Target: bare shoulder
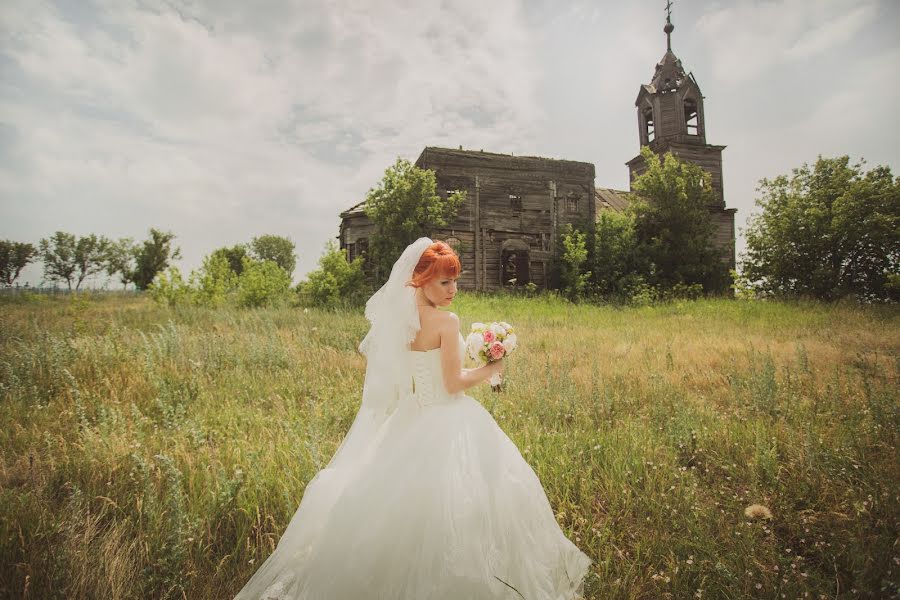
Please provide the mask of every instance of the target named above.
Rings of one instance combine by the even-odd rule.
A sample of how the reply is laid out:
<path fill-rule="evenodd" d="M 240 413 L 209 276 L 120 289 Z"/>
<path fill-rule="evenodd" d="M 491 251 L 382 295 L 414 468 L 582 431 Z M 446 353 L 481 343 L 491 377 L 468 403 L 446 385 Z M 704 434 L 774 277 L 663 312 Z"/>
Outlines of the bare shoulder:
<path fill-rule="evenodd" d="M 440 318 L 440 329 L 443 335 L 447 335 L 454 338 L 458 333 L 460 323 L 459 318 L 455 313 L 447 311 L 442 311 L 442 314 Z"/>

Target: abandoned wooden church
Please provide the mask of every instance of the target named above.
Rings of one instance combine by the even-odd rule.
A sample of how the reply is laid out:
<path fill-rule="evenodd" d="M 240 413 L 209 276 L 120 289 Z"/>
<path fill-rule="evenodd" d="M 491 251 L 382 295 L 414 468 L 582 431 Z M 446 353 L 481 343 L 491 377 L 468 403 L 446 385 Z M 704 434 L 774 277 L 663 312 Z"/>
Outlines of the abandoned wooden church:
<path fill-rule="evenodd" d="M 622 211 L 629 203 L 629 192 L 595 186 L 595 165 L 583 162 L 426 146 L 416 161 L 417 167 L 435 170 L 438 194 L 444 196 L 454 190 L 466 190 L 467 198 L 455 219 L 447 227 L 431 232 L 430 237 L 448 242 L 459 254 L 463 267 L 458 288 L 488 291 L 511 285 L 522 285 L 532 282 L 542 289 L 547 286 L 549 266 L 558 227 L 588 219 L 594 223 L 603 210 Z M 707 144 L 702 92 L 692 74 L 687 74 L 671 48 L 672 23 L 666 19 L 667 48 L 649 84 L 641 85 L 636 101 L 639 141 L 661 156 L 668 151 L 687 161 L 693 162 L 710 173 L 718 202 L 708 207 L 715 230 L 714 242 L 721 250 L 721 261 L 735 268 L 734 208 L 725 208 L 721 152 L 726 146 Z M 365 251 L 374 227 L 360 203 L 341 213 L 339 241 L 351 260 Z M 640 154 L 626 163 L 632 180 L 647 168 Z"/>

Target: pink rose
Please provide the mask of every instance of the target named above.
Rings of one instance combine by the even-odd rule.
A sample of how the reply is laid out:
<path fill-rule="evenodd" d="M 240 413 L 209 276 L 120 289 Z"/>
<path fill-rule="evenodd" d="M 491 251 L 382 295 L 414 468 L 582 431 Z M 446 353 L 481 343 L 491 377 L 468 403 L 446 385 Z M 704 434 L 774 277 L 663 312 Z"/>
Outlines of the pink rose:
<path fill-rule="evenodd" d="M 505 353 L 505 349 L 502 343 L 496 340 L 490 347 L 489 351 L 491 356 L 495 360 L 502 359 Z"/>
<path fill-rule="evenodd" d="M 488 330 L 483 333 L 485 343 L 489 344 L 495 341 L 496 340 L 496 336 L 494 332 L 490 330 Z"/>

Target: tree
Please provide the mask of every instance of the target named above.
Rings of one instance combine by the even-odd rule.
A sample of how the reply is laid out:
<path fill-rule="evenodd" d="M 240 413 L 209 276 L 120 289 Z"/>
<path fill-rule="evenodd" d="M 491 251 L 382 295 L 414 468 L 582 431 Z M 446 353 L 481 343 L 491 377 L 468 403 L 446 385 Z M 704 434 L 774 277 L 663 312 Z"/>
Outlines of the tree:
<path fill-rule="evenodd" d="M 466 196 L 465 192 L 457 191 L 449 194 L 446 199 L 435 193 L 436 179 L 434 171 L 419 168 L 404 159 L 398 158 L 395 164 L 387 169 L 381 182 L 368 192 L 364 209 L 374 224 L 375 230 L 369 241 L 369 254 L 376 283 L 383 283 L 389 275 L 391 267 L 405 247 L 420 237 L 431 235 L 434 229 L 448 224 L 456 215 Z"/>
<path fill-rule="evenodd" d="M 701 284 L 706 293 L 720 293 L 727 289 L 730 282 L 727 265 L 721 261 L 718 250 L 712 244 L 713 228 L 708 207 L 717 203 L 710 175 L 698 166 L 681 160 L 667 152 L 662 160 L 645 146 L 641 151 L 647 170 L 634 180 L 632 187 L 637 197 L 629 208 L 634 217 L 637 257 L 646 271 L 644 275 L 648 283 L 662 289 Z"/>
<path fill-rule="evenodd" d="M 290 275 L 274 261 L 261 261 L 244 258 L 242 273 L 238 279 L 237 290 L 237 300 L 239 305 L 245 307 L 256 307 L 278 305 L 287 298 L 291 283 Z"/>
<path fill-rule="evenodd" d="M 146 290 L 157 274 L 166 269 L 170 261 L 181 257 L 180 248 L 173 248 L 174 234 L 169 232 L 163 232 L 151 227 L 150 237 L 137 247 L 135 254 L 135 269 L 133 281 L 138 289 Z"/>
<path fill-rule="evenodd" d="M 110 240 L 103 236 L 98 236 L 92 234 L 79 238 L 76 244 L 75 253 L 75 258 L 77 267 L 76 276 L 76 291 L 78 291 L 84 280 L 89 276 L 103 272 L 106 267 L 110 245 Z"/>
<path fill-rule="evenodd" d="M 135 257 L 138 249 L 131 238 L 126 237 L 110 243 L 108 250 L 105 268 L 107 275 L 111 277 L 118 275 L 121 282 L 125 287 L 134 280 L 135 272 Z"/>
<path fill-rule="evenodd" d="M 39 243 L 40 253 L 44 266 L 44 279 L 54 282 L 65 282 L 70 291 L 77 267 L 75 259 L 75 253 L 76 239 L 74 235 L 57 230 L 50 238 L 41 239 Z"/>
<path fill-rule="evenodd" d="M 562 241 L 564 249 L 561 259 L 561 279 L 566 295 L 572 300 L 579 300 L 583 295 L 587 282 L 591 276 L 591 272 L 582 270 L 588 258 L 588 249 L 587 244 L 588 234 L 574 228 L 568 223 L 562 235 Z"/>
<path fill-rule="evenodd" d="M 0 283 L 11 287 L 25 267 L 32 262 L 37 254 L 37 249 L 30 243 L 15 242 L 8 240 L 0 241 Z"/>
<path fill-rule="evenodd" d="M 879 166 L 864 174 L 861 162 L 851 166 L 849 157 L 824 158 L 820 156 L 812 167 L 807 164 L 792 170 L 792 175 L 760 180 L 758 191 L 762 194 L 755 204 L 764 210 L 752 218 L 747 230 L 747 251 L 742 260 L 744 274 L 763 291 L 783 295 L 804 295 L 829 301 L 852 293 L 866 300 L 899 301 L 900 294 L 893 282 L 900 278 L 900 179 L 894 179 L 888 167 Z"/>
<path fill-rule="evenodd" d="M 243 259 L 248 256 L 247 245 L 243 244 L 237 244 L 230 247 L 225 247 L 217 249 L 210 255 L 213 257 L 219 257 L 223 258 L 227 261 L 232 273 L 239 276 L 243 270 Z"/>
<path fill-rule="evenodd" d="M 191 273 L 191 286 L 195 291 L 195 299 L 197 303 L 205 306 L 216 307 L 224 305 L 232 291 L 237 287 L 238 277 L 233 271 L 227 259 L 222 253 L 216 251 L 204 258 L 201 268 Z"/>
<path fill-rule="evenodd" d="M 591 283 L 595 294 L 608 298 L 629 299 L 634 291 L 644 280 L 642 273 L 647 272 L 638 263 L 634 216 L 629 212 L 602 211 L 598 217 L 595 229 L 594 252 Z"/>
<path fill-rule="evenodd" d="M 78 238 L 71 234 L 57 230 L 53 236 L 40 240 L 40 251 L 44 265 L 44 276 L 46 280 L 65 282 L 70 290 L 74 281 L 76 292 L 87 277 L 103 271 L 106 267 L 110 243 L 107 238 L 92 234 Z"/>
<path fill-rule="evenodd" d="M 296 266 L 295 244 L 288 238 L 267 234 L 255 238 L 251 241 L 250 246 L 253 258 L 262 261 L 271 261 L 275 263 L 285 271 L 290 278 Z"/>
<path fill-rule="evenodd" d="M 307 281 L 302 283 L 299 289 L 301 302 L 315 306 L 362 305 L 367 296 L 367 292 L 363 270 L 363 259 L 360 255 L 351 262 L 347 261 L 346 252 L 338 247 L 334 240 L 328 240 L 325 251 L 319 259 L 319 268 L 307 274 Z"/>

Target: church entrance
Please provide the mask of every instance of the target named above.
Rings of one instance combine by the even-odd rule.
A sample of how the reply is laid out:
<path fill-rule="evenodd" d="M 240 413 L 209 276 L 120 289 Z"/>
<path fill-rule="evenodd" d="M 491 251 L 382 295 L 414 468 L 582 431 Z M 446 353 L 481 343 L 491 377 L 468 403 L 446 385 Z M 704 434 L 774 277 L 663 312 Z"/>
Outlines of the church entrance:
<path fill-rule="evenodd" d="M 505 287 L 512 287 L 523 286 L 531 281 L 531 276 L 529 268 L 530 264 L 530 251 L 528 245 L 522 241 L 517 239 L 513 239 L 504 241 L 501 251 L 501 285 Z"/>

